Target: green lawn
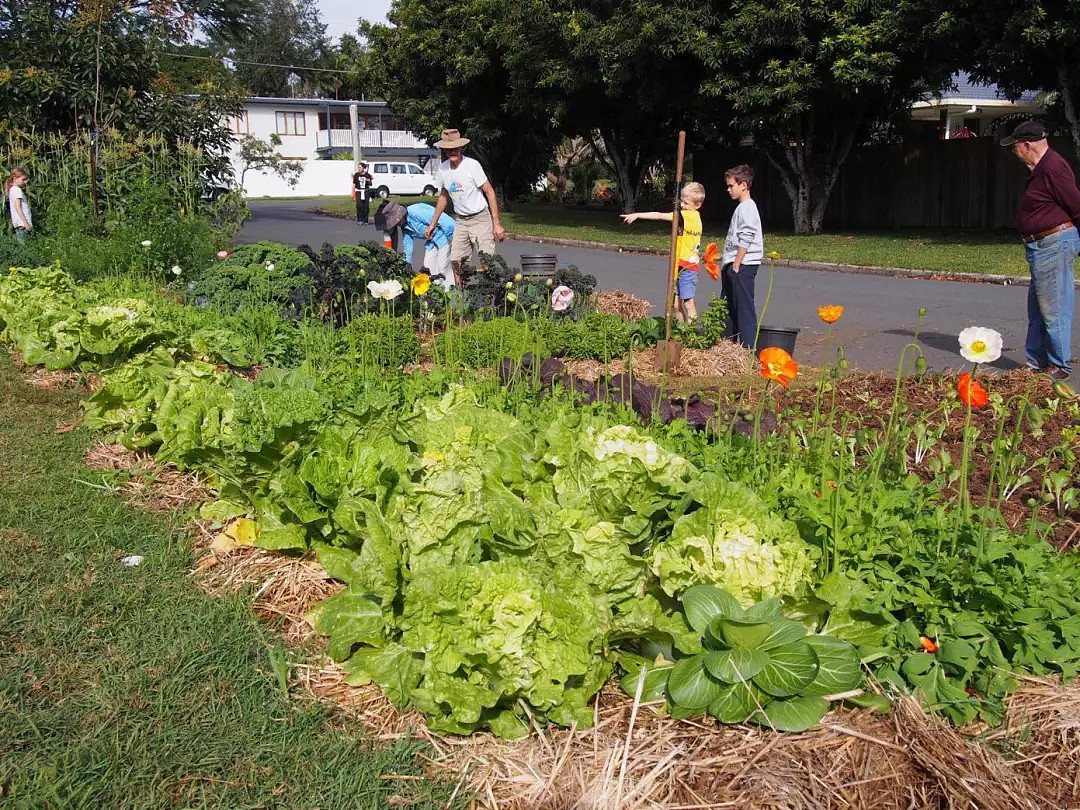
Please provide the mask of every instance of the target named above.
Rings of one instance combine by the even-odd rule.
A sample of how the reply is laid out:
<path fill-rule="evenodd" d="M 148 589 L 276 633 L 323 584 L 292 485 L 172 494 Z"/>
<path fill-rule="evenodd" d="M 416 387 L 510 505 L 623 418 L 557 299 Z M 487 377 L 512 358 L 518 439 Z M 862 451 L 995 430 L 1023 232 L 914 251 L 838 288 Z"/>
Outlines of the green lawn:
<path fill-rule="evenodd" d="M 1009 231 L 937 230 L 905 230 L 889 232 L 859 232 L 802 236 L 780 232 L 766 232 L 766 250 L 776 250 L 785 259 L 920 269 L 946 273 L 990 273 L 1027 276 L 1028 271 L 1022 246 L 1015 234 Z M 573 239 L 636 247 L 665 249 L 668 245 L 670 229 L 666 223 L 640 222 L 628 227 L 620 221 L 615 211 L 567 208 L 563 206 L 528 203 L 515 205 L 501 217 L 507 231 L 540 237 Z M 351 215 L 355 209 L 350 199 L 325 201 L 319 208 L 330 213 Z M 706 241 L 723 242 L 727 223 L 706 223 Z M 407 205 L 422 198 L 396 198 Z"/>
<path fill-rule="evenodd" d="M 192 555 L 179 515 L 153 516 L 132 510 L 107 489 L 116 474 L 90 472 L 81 463 L 90 435 L 83 429 L 57 434 L 57 423 L 71 423 L 79 414 L 74 390 L 40 391 L 26 385 L 4 355 L 0 369 L 0 807 L 29 809 L 128 808 L 335 808 L 444 807 L 451 786 L 422 780 L 412 744 L 376 748 L 303 694 L 286 696 L 275 677 L 270 653 L 289 655 L 259 624 L 243 594 L 210 600 L 188 576 Z M 140 567 L 126 568 L 118 560 L 129 553 L 145 556 Z M 385 779 L 386 774 L 407 774 L 407 779 Z"/>

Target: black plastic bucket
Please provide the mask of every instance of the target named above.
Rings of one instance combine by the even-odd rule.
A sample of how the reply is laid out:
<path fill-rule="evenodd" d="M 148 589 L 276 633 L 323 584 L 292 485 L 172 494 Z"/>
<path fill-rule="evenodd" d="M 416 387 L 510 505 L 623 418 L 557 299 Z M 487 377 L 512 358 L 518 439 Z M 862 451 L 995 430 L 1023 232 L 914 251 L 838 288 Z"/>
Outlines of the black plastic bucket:
<path fill-rule="evenodd" d="M 557 268 L 557 254 L 521 254 L 520 258 L 522 276 L 530 278 L 546 279 L 553 277 Z"/>
<path fill-rule="evenodd" d="M 760 326 L 756 346 L 756 352 L 760 353 L 764 348 L 775 347 L 783 349 L 794 357 L 796 339 L 800 328 L 788 328 Z"/>

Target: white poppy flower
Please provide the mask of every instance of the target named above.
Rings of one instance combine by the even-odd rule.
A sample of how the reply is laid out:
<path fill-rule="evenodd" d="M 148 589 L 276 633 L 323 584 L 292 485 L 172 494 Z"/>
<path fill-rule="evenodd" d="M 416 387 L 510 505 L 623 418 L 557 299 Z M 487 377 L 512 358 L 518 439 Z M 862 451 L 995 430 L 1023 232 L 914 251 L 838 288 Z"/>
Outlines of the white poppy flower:
<path fill-rule="evenodd" d="M 1001 355 L 1003 341 L 1000 333 L 992 329 L 981 327 L 968 327 L 961 331 L 958 337 L 960 346 L 960 352 L 965 360 L 976 363 L 988 363 L 996 361 Z"/>
<path fill-rule="evenodd" d="M 383 282 L 373 281 L 368 283 L 367 287 L 371 295 L 375 298 L 390 301 L 402 294 L 404 289 L 400 282 L 396 280 L 391 280 Z"/>
<path fill-rule="evenodd" d="M 181 276 L 182 270 L 179 265 L 174 265 L 171 269 L 172 274 L 176 276 Z"/>
<path fill-rule="evenodd" d="M 153 241 L 149 240 L 144 240 L 140 243 L 143 248 L 147 248 L 151 247 Z"/>

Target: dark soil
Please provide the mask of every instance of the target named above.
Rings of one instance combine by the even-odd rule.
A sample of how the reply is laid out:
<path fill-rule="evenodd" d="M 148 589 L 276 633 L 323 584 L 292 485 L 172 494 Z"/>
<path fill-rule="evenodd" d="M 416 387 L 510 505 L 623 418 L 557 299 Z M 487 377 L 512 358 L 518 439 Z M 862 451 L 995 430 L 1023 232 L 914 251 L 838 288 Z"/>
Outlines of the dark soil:
<path fill-rule="evenodd" d="M 1043 458 L 1048 460 L 1028 472 L 1032 480 L 998 505 L 1010 528 L 1024 532 L 1033 514 L 1028 500 L 1041 499 L 1044 475 L 1070 467 L 1075 472 L 1071 486 L 1078 486 L 1080 438 L 1065 433 L 1068 429 L 1080 430 L 1080 399 L 1058 396 L 1048 378 L 1020 370 L 978 376 L 992 397 L 998 394 L 1004 402 L 996 412 L 992 404 L 972 412 L 972 426 L 978 430 L 970 461 L 969 490 L 973 505 L 985 504 L 990 477 L 993 441 L 1001 427 L 1003 437 L 1012 434 L 1028 402 L 1040 407 L 1044 416 L 1041 430 L 1033 430 L 1028 418 L 1023 419 L 1020 453 L 1027 457 L 1025 468 Z M 923 420 L 929 429 L 945 423 L 945 431 L 919 465 L 911 464 L 912 471 L 929 481 L 934 475 L 927 464 L 945 449 L 957 466 L 961 463 L 966 406 L 956 397 L 956 375 L 903 379 L 899 388 L 896 422 L 901 425 Z M 847 373 L 833 383 L 836 388 L 834 426 L 842 435 L 851 436 L 861 427 L 882 434 L 888 422 L 896 388 L 896 377 L 878 373 Z M 1044 537 L 1061 550 L 1080 548 L 1080 506 L 1075 505 L 1059 516 L 1052 503 L 1039 505 L 1038 520 L 1049 527 Z M 794 410 L 807 419 L 813 417 L 817 389 L 811 384 L 778 394 L 778 411 Z M 827 386 L 822 398 L 821 419 L 827 421 L 833 396 Z M 1053 413 L 1045 406 L 1055 398 L 1059 402 Z M 995 480 L 993 498 L 998 501 L 1000 482 Z M 909 463 L 914 457 L 914 442 L 908 449 Z M 771 386 L 770 395 L 776 394 L 777 386 Z"/>

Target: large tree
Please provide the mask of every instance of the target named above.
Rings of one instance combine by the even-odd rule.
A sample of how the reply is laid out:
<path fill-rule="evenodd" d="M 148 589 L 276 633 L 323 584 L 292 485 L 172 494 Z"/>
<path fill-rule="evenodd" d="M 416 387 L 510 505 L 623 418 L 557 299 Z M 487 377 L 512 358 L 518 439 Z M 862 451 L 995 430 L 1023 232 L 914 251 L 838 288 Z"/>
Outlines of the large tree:
<path fill-rule="evenodd" d="M 1068 124 L 1076 148 L 1080 152 L 1080 3 L 1068 0 L 1035 0 L 1022 4 L 1005 0 L 992 0 L 976 3 L 971 0 L 952 0 L 955 17 L 962 22 L 961 46 L 968 55 L 972 75 L 975 79 L 995 82 L 1015 97 L 1026 90 L 1057 91 L 1053 112 L 1060 112 Z"/>
<path fill-rule="evenodd" d="M 550 44 L 543 52 L 529 56 L 542 59 L 542 86 L 555 91 L 558 118 L 565 133 L 594 141 L 595 154 L 606 166 L 617 185 L 616 190 L 624 211 L 633 212 L 648 171 L 663 159 L 672 157 L 679 129 L 693 131 L 697 117 L 702 65 L 686 44 L 702 34 L 708 12 L 706 4 L 652 0 L 523 0 L 513 4 L 522 27 L 517 36 L 524 40 L 541 25 L 549 29 L 543 41 Z"/>
<path fill-rule="evenodd" d="M 709 37 L 691 43 L 714 74 L 703 86 L 704 93 L 728 103 L 735 114 L 719 122 L 752 137 L 779 174 L 791 201 L 796 233 L 819 233 L 828 201 L 841 167 L 855 144 L 906 116 L 914 100 L 946 84 L 955 67 L 956 50 L 948 35 L 955 18 L 931 3 L 921 4 L 899 0 L 818 0 L 812 3 L 793 3 L 788 0 L 734 0 L 728 8 L 719 9 Z"/>
<path fill-rule="evenodd" d="M 125 127 L 138 120 L 138 109 L 148 95 L 169 89 L 155 85 L 161 74 L 159 60 L 164 51 L 187 38 L 197 28 L 236 35 L 248 24 L 251 0 L 155 0 L 151 2 L 125 2 L 121 0 L 8 0 L 0 3 L 0 118 L 6 126 L 64 132 L 79 128 L 91 129 L 106 125 Z"/>
<path fill-rule="evenodd" d="M 369 92 L 385 99 L 396 114 L 402 116 L 416 134 L 436 141 L 441 128 L 457 127 L 472 141 L 471 147 L 486 165 L 495 186 L 505 198 L 529 187 L 542 173 L 561 136 L 552 112 L 552 100 L 539 85 L 539 64 L 527 56 L 542 47 L 537 36 L 523 42 L 518 36 L 522 26 L 509 23 L 517 4 L 496 0 L 395 0 L 388 15 L 389 25 L 362 25 L 360 35 L 367 39 L 375 56 L 369 75 Z"/>
<path fill-rule="evenodd" d="M 250 33 L 238 39 L 227 32 L 216 33 L 211 38 L 211 44 L 229 55 L 236 63 L 237 79 L 254 96 L 302 97 L 317 96 L 333 90 L 334 83 L 333 74 L 323 72 L 320 68 L 335 68 L 335 52 L 315 0 L 263 0 L 258 18 L 253 22 Z"/>

